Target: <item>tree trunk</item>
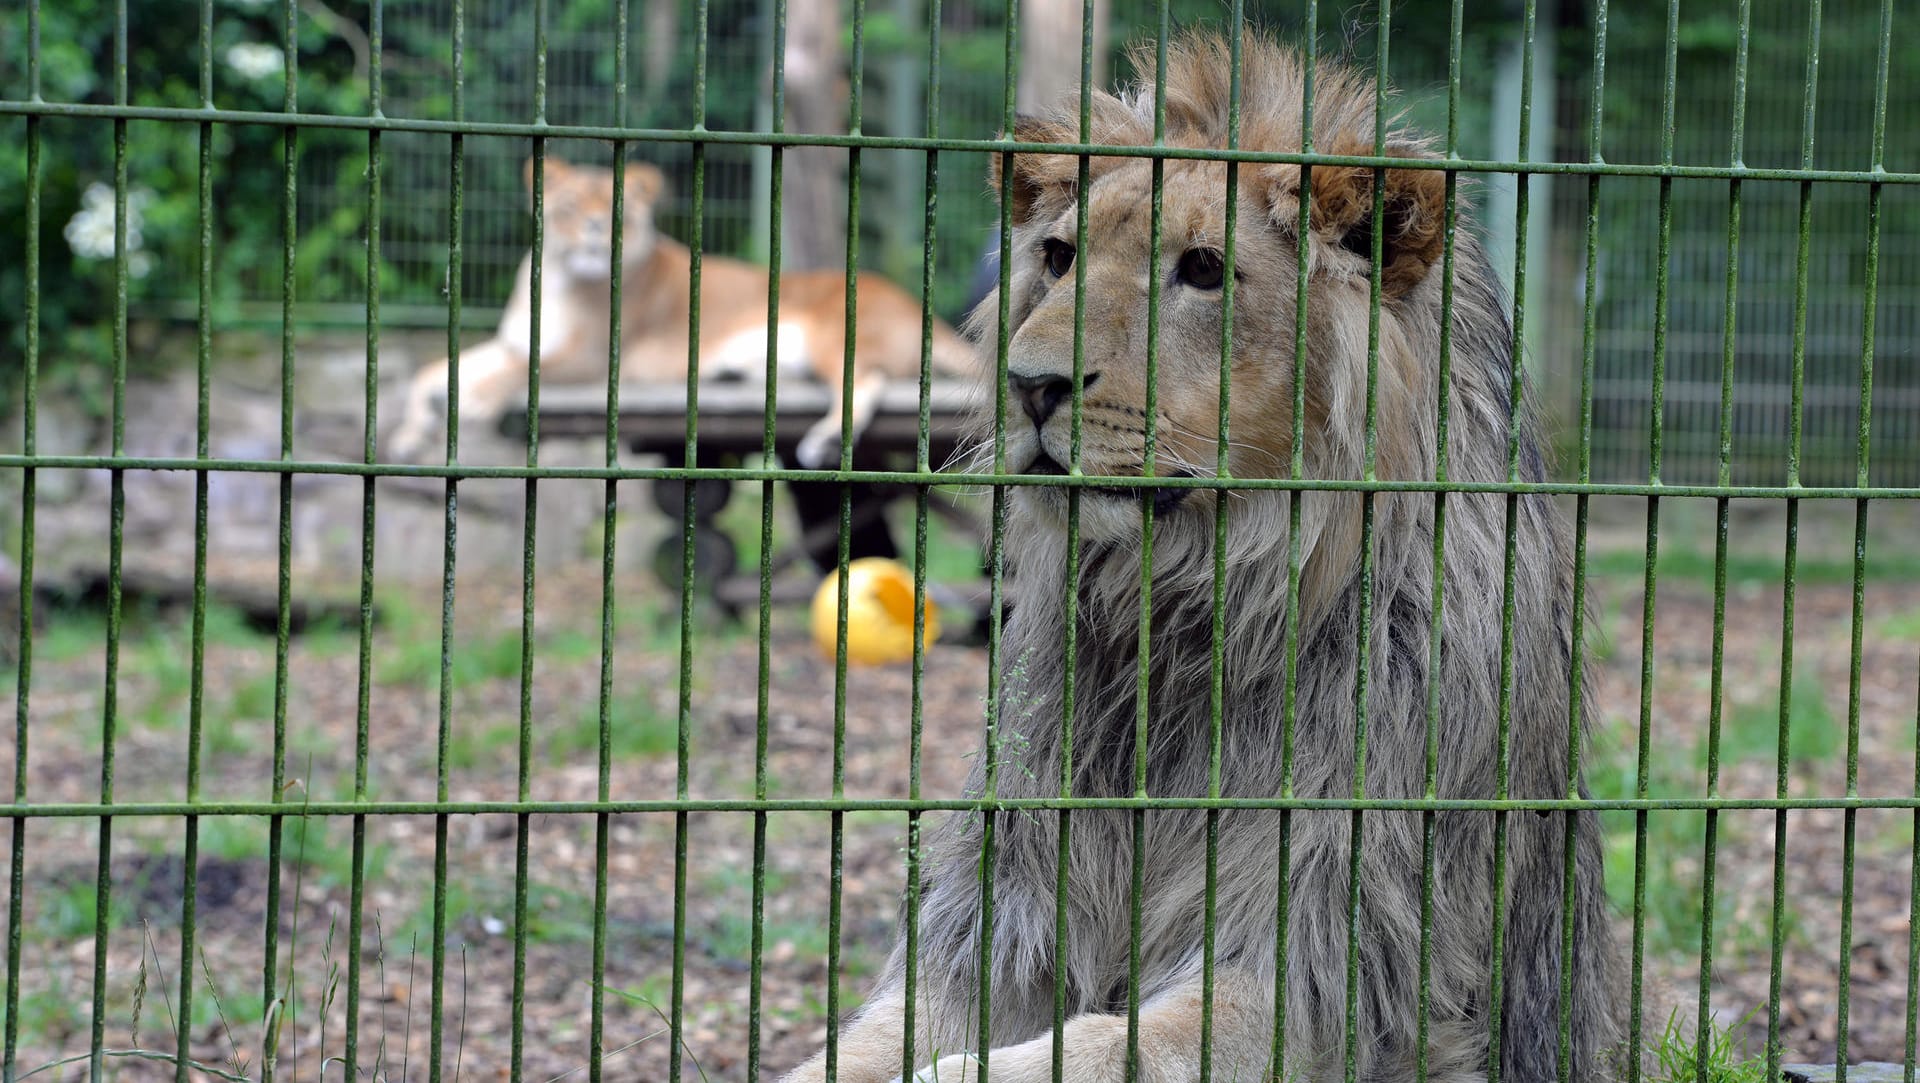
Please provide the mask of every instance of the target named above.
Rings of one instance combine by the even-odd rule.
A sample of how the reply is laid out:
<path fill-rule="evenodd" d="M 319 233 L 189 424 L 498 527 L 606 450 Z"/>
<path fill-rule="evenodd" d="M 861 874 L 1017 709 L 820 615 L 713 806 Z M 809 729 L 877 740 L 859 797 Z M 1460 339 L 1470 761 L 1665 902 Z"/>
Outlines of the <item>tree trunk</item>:
<path fill-rule="evenodd" d="M 836 0 L 789 0 L 785 64 L 788 131 L 822 134 L 845 132 L 848 88 L 840 46 L 839 6 Z M 794 269 L 844 267 L 846 258 L 847 151 L 831 148 L 795 148 L 785 152 L 783 193 L 784 237 L 784 267 Z"/>
<path fill-rule="evenodd" d="M 1083 6 L 1082 0 L 1022 0 L 1020 8 L 1020 67 L 1015 109 L 1022 114 L 1065 104 L 1073 108 L 1078 98 L 1073 92 L 1079 85 Z M 1100 87 L 1105 81 L 1110 0 L 1093 0 L 1093 83 Z"/>

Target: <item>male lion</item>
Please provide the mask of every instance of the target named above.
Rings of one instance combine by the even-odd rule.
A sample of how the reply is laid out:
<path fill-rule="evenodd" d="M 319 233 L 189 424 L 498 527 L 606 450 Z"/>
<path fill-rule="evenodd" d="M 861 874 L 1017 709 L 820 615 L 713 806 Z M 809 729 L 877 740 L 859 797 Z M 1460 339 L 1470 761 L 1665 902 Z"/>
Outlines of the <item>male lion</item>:
<path fill-rule="evenodd" d="M 605 385 L 609 359 L 614 184 L 612 170 L 546 158 L 540 352 L 543 379 L 551 384 Z M 653 212 L 665 186 L 665 176 L 651 164 L 631 163 L 625 167 L 622 298 L 623 373 L 632 378 L 668 382 L 685 380 L 691 303 L 689 248 L 656 231 Z M 718 378 L 762 378 L 766 361 L 768 271 L 745 261 L 711 254 L 703 256 L 700 339 L 702 374 Z M 921 305 L 893 282 L 865 272 L 857 280 L 858 302 L 853 355 L 852 430 L 855 441 L 877 410 L 881 390 L 889 379 L 912 378 L 918 371 L 921 342 Z M 783 273 L 777 346 L 780 371 L 840 386 L 846 336 L 846 278 L 840 270 Z M 524 257 L 494 338 L 460 352 L 460 408 L 467 420 L 497 421 L 514 392 L 526 386 L 531 346 L 533 253 Z M 439 429 L 445 411 L 447 361 L 421 368 L 410 381 L 400 419 L 389 438 L 389 452 L 402 460 L 416 458 Z M 796 450 L 801 464 L 814 469 L 838 465 L 842 419 L 840 396 L 835 396 L 828 415 L 811 427 Z M 932 365 L 943 374 L 971 375 L 970 349 L 951 328 L 935 320 Z M 531 190 L 535 164 L 527 162 L 524 179 Z"/>
<path fill-rule="evenodd" d="M 951 816 L 931 840 L 922 891 L 912 1035 L 904 1034 L 904 945 L 838 1043 L 839 1080 L 879 1083 L 910 1069 L 945 1083 L 971 1082 L 982 1059 L 996 1083 L 1049 1080 L 1055 995 L 1065 995 L 1064 1078 L 1075 1083 L 1118 1081 L 1127 1075 L 1133 812 L 1112 809 L 1072 814 L 1064 968 L 1055 968 L 1059 828 L 1050 813 L 993 813 L 991 849 L 981 815 Z M 1380 493 L 1374 499 L 1364 792 L 1375 799 L 1423 795 L 1428 695 L 1438 682 L 1440 797 L 1493 797 L 1500 751 L 1503 562 L 1508 513 L 1515 547 L 1508 793 L 1533 800 L 1568 795 L 1571 569 L 1567 532 L 1546 497 L 1457 494 L 1446 497 L 1441 671 L 1430 670 L 1435 498 L 1426 492 Z M 1421 982 L 1423 821 L 1419 812 L 1365 812 L 1357 934 L 1349 940 L 1350 811 L 1223 811 L 1219 816 L 1211 1078 L 1339 1080 L 1351 1050 L 1361 1081 L 1414 1079 Z M 1015 155 L 1005 458 L 1013 471 L 1058 475 L 1068 458 L 1076 261 L 1085 261 L 1084 472 L 1138 476 L 1144 452 L 1151 164 L 1142 158 L 1092 157 L 1087 249 L 1076 252 L 1075 157 Z M 1301 497 L 1298 676 L 1287 756 L 1288 494 L 1251 489 L 1229 499 L 1221 784 L 1226 797 L 1267 798 L 1291 790 L 1304 799 L 1354 795 L 1363 495 L 1321 490 Z M 1558 1060 L 1567 813 L 1508 813 L 1504 897 L 1494 898 L 1495 814 L 1471 809 L 1436 814 L 1426 1061 L 1432 1080 L 1553 1080 Z M 1309 478 L 1360 478 L 1365 446 L 1373 169 L 1320 165 L 1311 172 L 1303 458 Z M 1075 797 L 1124 797 L 1134 792 L 1143 490 L 1083 488 L 1071 772 Z M 1291 459 L 1300 167 L 1246 165 L 1239 172 L 1231 380 L 1231 472 L 1241 477 L 1285 475 Z M 1215 473 L 1222 309 L 1225 164 L 1172 159 L 1165 163 L 1156 475 Z M 1202 489 L 1154 490 L 1147 792 L 1157 797 L 1204 797 L 1209 775 L 1215 495 Z M 1445 177 L 1433 169 L 1389 169 L 1384 176 L 1376 466 L 1382 480 L 1435 478 Z M 1011 497 L 1012 610 L 1002 644 L 997 793 L 1000 798 L 1056 797 L 1061 777 L 1066 490 L 1020 486 Z M 1138 938 L 1138 1079 L 1183 1083 L 1200 1077 L 1207 813 L 1196 810 L 1148 810 Z M 1451 316 L 1449 479 L 1490 483 L 1507 477 L 1512 342 L 1504 295 L 1478 244 L 1460 235 Z M 1578 1081 L 1604 1078 L 1618 1034 L 1597 819 L 1583 811 L 1572 822 L 1571 1074 Z M 1166 75 L 1166 143 L 1179 147 L 1224 148 L 1229 107 L 1229 42 L 1192 33 L 1170 45 Z M 1253 34 L 1245 38 L 1242 147 L 1273 152 L 1300 148 L 1302 64 L 1295 54 Z M 1371 153 L 1377 91 L 1363 74 L 1326 62 L 1315 67 L 1314 147 L 1341 153 Z M 1093 95 L 1093 142 L 1130 147 L 1152 143 L 1153 91 Z M 1017 125 L 1020 141 L 1076 142 L 1078 117 L 1064 110 Z M 980 865 L 988 852 L 993 885 L 987 991 L 980 988 Z M 1523 403 L 1519 473 L 1537 481 L 1545 468 Z M 1276 964 L 1279 861 L 1288 854 L 1285 958 Z M 1421 139 L 1395 132 L 1388 155 L 1431 159 Z M 1276 999 L 1284 1006 L 1284 1061 L 1272 1064 Z M 791 1074 L 790 1083 L 823 1078 L 824 1052 Z M 989 1051 L 980 1052 L 978 1006 L 990 993 Z M 1505 914 L 1496 1005 L 1494 907 Z M 1357 952 L 1357 987 L 1348 990 L 1349 951 Z"/>

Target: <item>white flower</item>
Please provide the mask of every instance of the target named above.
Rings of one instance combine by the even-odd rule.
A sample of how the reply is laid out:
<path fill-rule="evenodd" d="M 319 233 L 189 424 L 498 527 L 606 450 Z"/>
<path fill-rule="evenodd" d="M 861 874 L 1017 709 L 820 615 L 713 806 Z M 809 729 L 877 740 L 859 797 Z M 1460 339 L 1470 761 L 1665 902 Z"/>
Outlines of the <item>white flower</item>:
<path fill-rule="evenodd" d="M 115 194 L 113 188 L 98 182 L 91 182 L 82 194 L 81 205 L 64 229 L 64 235 L 76 255 L 84 259 L 110 259 L 115 254 Z M 129 272 L 136 277 L 143 277 L 151 268 L 150 258 L 142 250 L 142 211 L 153 200 L 154 192 L 145 188 L 133 188 L 128 191 L 126 233 Z"/>
<path fill-rule="evenodd" d="M 255 80 L 266 78 L 284 72 L 285 55 L 282 49 L 275 45 L 260 43 L 240 43 L 229 47 L 224 54 L 225 64 L 236 74 L 243 78 Z"/>

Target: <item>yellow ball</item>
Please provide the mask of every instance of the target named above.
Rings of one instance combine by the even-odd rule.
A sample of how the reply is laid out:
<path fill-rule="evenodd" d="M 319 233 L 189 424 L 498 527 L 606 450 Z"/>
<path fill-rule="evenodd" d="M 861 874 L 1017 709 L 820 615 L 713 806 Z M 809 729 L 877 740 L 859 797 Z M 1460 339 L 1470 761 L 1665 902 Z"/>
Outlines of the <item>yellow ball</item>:
<path fill-rule="evenodd" d="M 848 567 L 847 656 L 850 663 L 877 665 L 912 660 L 914 639 L 914 599 L 912 571 L 897 561 L 871 556 L 851 561 Z M 838 620 L 838 572 L 829 572 L 813 597 L 810 623 L 814 641 L 828 658 L 835 657 Z M 924 642 L 932 643 L 938 635 L 937 607 L 930 597 L 925 602 Z"/>

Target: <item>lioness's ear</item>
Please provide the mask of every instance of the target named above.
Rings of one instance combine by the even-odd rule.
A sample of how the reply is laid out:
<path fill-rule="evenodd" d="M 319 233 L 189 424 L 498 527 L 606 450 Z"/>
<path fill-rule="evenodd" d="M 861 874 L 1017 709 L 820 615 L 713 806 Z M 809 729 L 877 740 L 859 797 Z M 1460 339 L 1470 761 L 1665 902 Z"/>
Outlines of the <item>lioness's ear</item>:
<path fill-rule="evenodd" d="M 544 162 L 544 173 L 548 182 L 563 181 L 572 175 L 573 169 L 566 161 L 549 155 Z M 529 157 L 523 166 L 523 181 L 529 192 L 532 192 L 536 165 L 536 159 Z"/>
<path fill-rule="evenodd" d="M 1387 296 L 1401 295 L 1419 283 L 1442 252 L 1446 174 L 1434 169 L 1386 169 L 1381 224 L 1381 286 Z M 1312 170 L 1310 228 L 1326 242 L 1345 249 L 1371 262 L 1373 255 L 1373 187 L 1376 171 L 1366 166 L 1316 166 Z M 1385 148 L 1386 157 L 1426 158 L 1431 156 L 1415 144 L 1389 143 Z M 1372 154 L 1372 147 L 1353 141 L 1338 142 L 1331 153 L 1360 156 Z"/>
<path fill-rule="evenodd" d="M 665 177 L 661 170 L 651 164 L 643 162 L 631 162 L 625 168 L 625 196 L 629 200 L 646 204 L 650 206 L 657 203 L 665 187 Z"/>

